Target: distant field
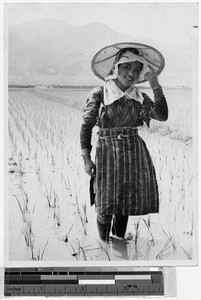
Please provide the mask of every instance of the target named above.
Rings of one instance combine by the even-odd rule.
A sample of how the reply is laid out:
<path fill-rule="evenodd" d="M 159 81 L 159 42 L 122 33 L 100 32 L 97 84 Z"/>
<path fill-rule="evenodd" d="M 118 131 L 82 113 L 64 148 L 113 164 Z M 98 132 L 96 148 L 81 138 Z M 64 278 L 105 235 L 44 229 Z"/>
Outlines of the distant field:
<path fill-rule="evenodd" d="M 192 136 L 192 90 L 187 88 L 181 89 L 175 89 L 167 88 L 163 90 L 166 96 L 169 108 L 169 120 L 163 123 L 152 121 L 152 125 L 150 129 L 152 131 L 156 130 L 161 132 L 161 134 L 168 135 L 175 139 L 178 139 L 185 142 L 191 142 Z M 87 95 L 91 89 L 87 88 L 82 89 L 72 88 L 59 90 L 58 89 L 36 90 L 31 90 L 35 96 L 40 97 L 44 99 L 66 105 L 69 105 L 80 110 L 84 110 Z M 153 92 L 149 89 L 142 90 L 152 98 L 153 98 Z"/>
<path fill-rule="evenodd" d="M 125 256 L 120 256 L 112 245 L 105 250 L 99 242 L 95 221 L 94 207 L 90 208 L 88 191 L 89 177 L 84 173 L 79 142 L 79 132 L 88 89 L 74 89 L 60 90 L 10 90 L 8 103 L 9 113 L 8 121 L 9 197 L 9 250 L 10 260 L 124 260 Z M 192 91 L 188 89 L 164 89 L 169 108 L 169 120 L 165 122 L 152 121 L 149 130 L 144 127 L 140 130 L 140 134 L 147 144 L 155 164 L 160 194 L 160 215 L 154 216 L 129 217 L 126 252 L 127 260 L 151 260 L 194 260 L 195 243 L 195 207 L 196 195 L 195 191 L 197 178 L 194 155 L 194 139 L 192 130 Z M 152 92 L 146 88 L 145 92 L 152 97 Z M 103 258 L 98 256 L 103 251 Z"/>

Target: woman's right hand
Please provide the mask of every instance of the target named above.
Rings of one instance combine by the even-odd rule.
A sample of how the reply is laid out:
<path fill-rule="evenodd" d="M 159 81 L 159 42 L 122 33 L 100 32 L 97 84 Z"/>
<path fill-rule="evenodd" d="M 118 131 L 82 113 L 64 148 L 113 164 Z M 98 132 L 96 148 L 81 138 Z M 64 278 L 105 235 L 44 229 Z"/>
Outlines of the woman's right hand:
<path fill-rule="evenodd" d="M 91 159 L 87 158 L 86 160 L 85 158 L 84 165 L 84 169 L 87 174 L 92 177 L 96 176 L 95 175 L 96 168 L 95 165 Z"/>

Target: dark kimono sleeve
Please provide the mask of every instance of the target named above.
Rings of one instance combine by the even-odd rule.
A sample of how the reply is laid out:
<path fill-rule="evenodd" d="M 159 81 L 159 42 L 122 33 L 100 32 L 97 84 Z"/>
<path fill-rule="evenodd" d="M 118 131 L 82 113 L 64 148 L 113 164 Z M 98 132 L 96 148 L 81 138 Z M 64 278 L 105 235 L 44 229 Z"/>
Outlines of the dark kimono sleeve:
<path fill-rule="evenodd" d="M 148 95 L 144 93 L 143 94 L 144 99 L 141 112 L 141 117 L 145 123 L 149 126 L 150 120 L 153 119 L 160 121 L 166 121 L 168 118 L 168 108 L 165 96 L 164 97 L 163 91 L 161 86 L 159 86 L 159 87 L 153 90 L 154 96 L 154 102 L 150 99 Z"/>
<path fill-rule="evenodd" d="M 82 151 L 86 151 L 86 152 L 90 153 L 92 147 L 91 142 L 92 130 L 96 123 L 99 111 L 100 106 L 103 96 L 102 90 L 101 87 L 95 87 L 89 94 L 86 101 L 86 106 L 84 112 L 83 119 L 81 127 L 80 135 L 80 139 L 81 147 Z"/>

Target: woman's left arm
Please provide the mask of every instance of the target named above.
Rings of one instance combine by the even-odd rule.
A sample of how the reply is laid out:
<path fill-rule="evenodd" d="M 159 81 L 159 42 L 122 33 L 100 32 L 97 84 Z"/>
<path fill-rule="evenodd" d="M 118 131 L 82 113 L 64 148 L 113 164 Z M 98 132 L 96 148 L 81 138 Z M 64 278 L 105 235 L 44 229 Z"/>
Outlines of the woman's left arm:
<path fill-rule="evenodd" d="M 154 100 L 155 106 L 153 110 L 151 110 L 151 112 L 150 117 L 159 121 L 166 121 L 168 118 L 168 108 L 165 96 L 164 97 L 163 91 L 161 86 L 157 87 L 158 88 L 153 89 L 154 96 Z"/>
<path fill-rule="evenodd" d="M 159 83 L 158 80 L 157 76 L 153 68 L 149 66 L 150 70 L 150 72 L 147 72 L 145 76 L 145 80 L 146 78 L 149 82 L 151 88 L 152 88 L 154 95 L 154 107 L 150 112 L 150 117 L 157 120 L 162 121 L 166 121 L 168 118 L 168 108 L 165 96 L 164 96 L 162 88 Z M 144 98 L 144 104 L 146 105 L 147 101 L 148 102 L 152 100 L 145 94 L 146 95 Z"/>

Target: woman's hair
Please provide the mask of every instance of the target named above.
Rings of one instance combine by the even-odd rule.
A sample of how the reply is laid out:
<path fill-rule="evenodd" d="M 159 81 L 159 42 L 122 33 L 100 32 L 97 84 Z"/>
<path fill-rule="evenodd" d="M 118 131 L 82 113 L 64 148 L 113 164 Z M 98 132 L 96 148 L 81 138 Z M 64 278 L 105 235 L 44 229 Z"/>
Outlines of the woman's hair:
<path fill-rule="evenodd" d="M 123 54 L 124 53 L 129 51 L 129 52 L 139 55 L 139 53 L 138 49 L 134 48 L 127 47 L 129 48 L 124 48 L 117 52 L 113 65 L 112 69 L 110 71 L 107 76 L 112 75 L 116 64 L 120 59 Z M 142 65 L 143 67 L 143 64 Z"/>
<path fill-rule="evenodd" d="M 129 51 L 129 52 L 139 55 L 139 53 L 138 49 L 134 48 L 124 48 L 122 49 L 118 52 L 117 53 L 113 64 L 115 67 L 115 65 L 119 60 L 123 54 L 124 53 Z"/>

